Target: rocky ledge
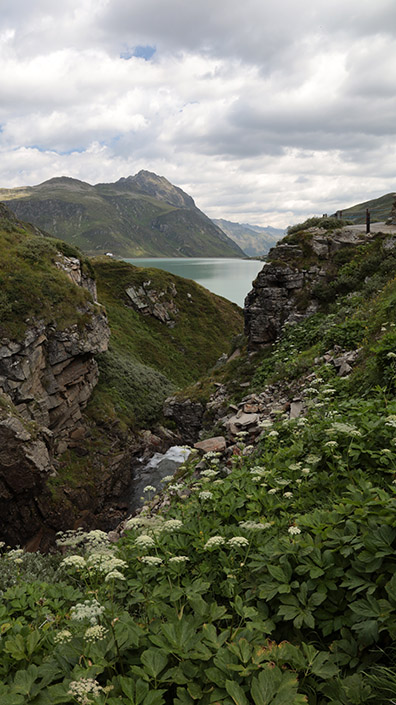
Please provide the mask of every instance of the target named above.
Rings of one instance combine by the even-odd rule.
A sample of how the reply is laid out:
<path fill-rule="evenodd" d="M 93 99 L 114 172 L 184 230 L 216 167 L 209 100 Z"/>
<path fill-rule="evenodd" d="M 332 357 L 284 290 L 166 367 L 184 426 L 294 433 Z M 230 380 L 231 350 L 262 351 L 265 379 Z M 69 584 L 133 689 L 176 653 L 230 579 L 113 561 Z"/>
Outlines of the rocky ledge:
<path fill-rule="evenodd" d="M 41 524 L 45 509 L 42 505 L 43 489 L 48 475 L 55 472 L 53 459 L 84 436 L 82 412 L 98 379 L 98 367 L 94 355 L 106 350 L 110 332 L 104 310 L 94 301 L 87 303 L 82 314 L 84 323 L 75 324 L 64 330 L 59 330 L 56 326 L 38 321 L 29 322 L 23 340 L 0 339 L 0 534 L 8 541 L 29 539 Z M 60 255 L 57 265 L 63 269 L 75 284 L 88 289 L 94 299 L 95 283 L 83 274 L 78 260 Z"/>

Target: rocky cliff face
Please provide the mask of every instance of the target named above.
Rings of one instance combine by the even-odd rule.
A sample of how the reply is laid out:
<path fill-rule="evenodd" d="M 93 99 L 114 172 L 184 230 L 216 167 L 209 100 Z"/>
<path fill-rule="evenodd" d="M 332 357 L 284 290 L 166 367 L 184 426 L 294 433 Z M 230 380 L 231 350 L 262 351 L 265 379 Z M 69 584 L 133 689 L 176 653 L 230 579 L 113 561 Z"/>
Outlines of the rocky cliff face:
<path fill-rule="evenodd" d="M 54 470 L 54 458 L 84 435 L 82 412 L 98 379 L 98 367 L 93 355 L 107 350 L 109 330 L 105 313 L 96 302 L 86 304 L 84 322 L 59 331 L 55 324 L 46 324 L 39 320 L 31 321 L 22 340 L 17 341 L 4 338 L 0 341 L 0 533 L 9 542 L 20 541 L 31 537 L 41 526 L 44 513 L 43 494 L 46 479 Z M 79 260 L 59 254 L 56 266 L 66 272 L 74 284 L 88 289 L 95 296 L 95 283 L 83 273 Z"/>
<path fill-rule="evenodd" d="M 268 261 L 253 283 L 253 288 L 245 299 L 245 332 L 248 338 L 250 349 L 255 349 L 275 341 L 284 325 L 296 323 L 303 318 L 316 312 L 318 303 L 312 293 L 313 287 L 331 276 L 332 257 L 341 249 L 347 247 L 355 247 L 368 241 L 372 238 L 347 228 L 343 228 L 331 234 L 319 228 L 313 228 L 296 244 L 282 241 L 269 252 Z"/>

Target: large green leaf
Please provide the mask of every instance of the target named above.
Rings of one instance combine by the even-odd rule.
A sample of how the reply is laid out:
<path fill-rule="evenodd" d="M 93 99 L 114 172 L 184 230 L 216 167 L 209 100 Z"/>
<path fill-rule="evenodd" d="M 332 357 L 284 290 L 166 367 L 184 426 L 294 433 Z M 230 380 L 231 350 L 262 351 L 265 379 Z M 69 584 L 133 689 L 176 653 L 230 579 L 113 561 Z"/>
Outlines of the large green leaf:
<path fill-rule="evenodd" d="M 144 665 L 147 672 L 151 677 L 156 678 L 166 666 L 168 661 L 168 656 L 161 650 L 152 648 L 145 651 L 141 654 L 141 661 Z"/>
<path fill-rule="evenodd" d="M 236 682 L 231 680 L 226 680 L 225 687 L 228 693 L 231 697 L 236 705 L 249 705 L 249 702 L 243 690 L 240 685 Z"/>

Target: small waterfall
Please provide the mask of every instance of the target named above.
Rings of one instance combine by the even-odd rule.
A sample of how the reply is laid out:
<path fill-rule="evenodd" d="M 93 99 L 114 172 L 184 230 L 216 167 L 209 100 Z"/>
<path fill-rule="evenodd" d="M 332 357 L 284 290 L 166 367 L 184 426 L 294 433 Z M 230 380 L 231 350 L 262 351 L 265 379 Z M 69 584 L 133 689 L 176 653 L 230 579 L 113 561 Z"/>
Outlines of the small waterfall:
<path fill-rule="evenodd" d="M 186 461 L 192 451 L 188 448 L 180 446 L 172 446 L 165 454 L 159 453 L 155 453 L 149 460 L 141 458 L 137 460 L 137 464 L 133 469 L 133 474 L 130 488 L 129 505 L 129 512 L 134 513 L 144 502 L 150 495 L 144 494 L 144 488 L 149 485 L 154 487 L 158 490 L 162 489 L 164 485 L 161 481 L 167 476 L 175 473 L 178 467 Z"/>

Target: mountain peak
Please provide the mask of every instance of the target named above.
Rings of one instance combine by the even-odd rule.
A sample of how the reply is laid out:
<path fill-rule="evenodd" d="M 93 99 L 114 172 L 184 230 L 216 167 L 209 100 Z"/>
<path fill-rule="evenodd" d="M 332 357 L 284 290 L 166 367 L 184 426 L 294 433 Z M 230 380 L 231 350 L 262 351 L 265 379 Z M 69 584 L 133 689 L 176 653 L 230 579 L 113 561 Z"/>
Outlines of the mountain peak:
<path fill-rule="evenodd" d="M 143 195 L 147 195 L 166 202 L 174 206 L 184 208 L 193 208 L 195 205 L 194 200 L 180 188 L 172 184 L 164 177 L 146 170 L 141 170 L 136 174 L 121 178 L 116 182 L 115 186 L 123 189 L 127 189 Z"/>

